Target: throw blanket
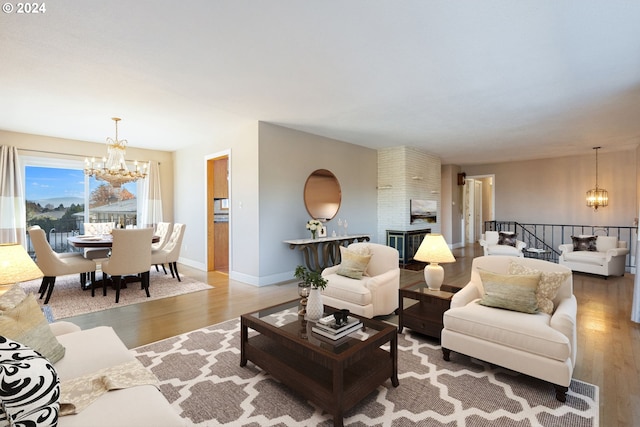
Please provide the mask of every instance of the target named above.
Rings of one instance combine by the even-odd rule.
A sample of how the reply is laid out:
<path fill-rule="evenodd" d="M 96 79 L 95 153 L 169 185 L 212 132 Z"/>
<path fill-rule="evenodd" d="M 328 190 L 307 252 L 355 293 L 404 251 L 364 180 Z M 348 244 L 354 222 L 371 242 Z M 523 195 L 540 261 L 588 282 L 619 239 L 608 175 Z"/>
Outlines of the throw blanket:
<path fill-rule="evenodd" d="M 111 390 L 122 389 L 142 385 L 153 385 L 157 387 L 159 384 L 158 380 L 152 372 L 148 370 L 137 360 L 104 369 L 91 374 L 61 382 L 60 410 L 59 416 L 69 415 L 78 413 L 84 409 L 105 393 Z"/>

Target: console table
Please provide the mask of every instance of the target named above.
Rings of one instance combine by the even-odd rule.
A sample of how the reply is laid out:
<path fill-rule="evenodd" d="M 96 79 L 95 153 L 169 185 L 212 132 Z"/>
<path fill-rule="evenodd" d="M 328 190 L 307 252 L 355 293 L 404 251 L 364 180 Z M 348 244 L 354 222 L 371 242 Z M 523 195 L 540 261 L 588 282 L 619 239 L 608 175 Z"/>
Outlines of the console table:
<path fill-rule="evenodd" d="M 351 243 L 356 242 L 370 241 L 369 235 L 360 234 L 358 235 L 353 235 L 329 237 L 325 237 L 313 239 L 303 239 L 285 240 L 284 243 L 287 243 L 291 249 L 297 249 L 303 252 L 304 261 L 308 269 L 319 272 L 328 267 L 340 263 L 340 246 L 347 246 Z"/>

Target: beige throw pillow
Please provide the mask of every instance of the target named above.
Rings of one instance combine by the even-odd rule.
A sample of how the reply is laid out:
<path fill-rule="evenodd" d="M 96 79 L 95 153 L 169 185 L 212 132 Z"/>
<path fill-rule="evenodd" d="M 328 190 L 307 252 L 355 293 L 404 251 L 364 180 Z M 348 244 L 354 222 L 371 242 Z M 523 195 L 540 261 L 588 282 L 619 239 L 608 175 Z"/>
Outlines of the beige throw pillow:
<path fill-rule="evenodd" d="M 26 298 L 15 307 L 4 312 L 0 316 L 0 335 L 16 341 L 29 347 L 38 352 L 52 363 L 55 363 L 64 357 L 65 348 L 61 345 L 53 334 L 33 294 L 29 294 Z"/>
<path fill-rule="evenodd" d="M 479 270 L 478 272 L 481 278 L 485 293 L 479 303 L 486 306 L 511 310 L 526 313 L 537 313 L 537 301 L 535 293 L 540 279 L 540 274 L 524 275 L 505 275 Z"/>
<path fill-rule="evenodd" d="M 27 295 L 19 284 L 15 284 L 4 293 L 0 297 L 0 312 L 8 310 L 13 308 L 23 301 Z"/>
<path fill-rule="evenodd" d="M 341 263 L 336 273 L 340 275 L 358 280 L 362 278 L 371 258 L 371 253 L 363 253 L 368 252 L 368 248 L 366 251 L 360 250 L 356 252 L 340 245 L 341 257 Z"/>
<path fill-rule="evenodd" d="M 536 291 L 536 295 L 538 306 L 538 310 L 548 314 L 552 314 L 554 310 L 554 305 L 553 300 L 556 296 L 559 289 L 564 282 L 571 274 L 570 272 L 544 272 L 518 263 L 510 260 L 509 274 L 520 275 L 540 274 L 540 280 Z"/>

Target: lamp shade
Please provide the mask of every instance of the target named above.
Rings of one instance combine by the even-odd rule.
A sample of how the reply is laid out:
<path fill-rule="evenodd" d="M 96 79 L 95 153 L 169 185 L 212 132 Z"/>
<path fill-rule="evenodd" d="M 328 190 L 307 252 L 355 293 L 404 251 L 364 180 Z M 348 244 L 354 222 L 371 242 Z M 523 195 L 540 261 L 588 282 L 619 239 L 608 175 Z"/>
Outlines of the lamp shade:
<path fill-rule="evenodd" d="M 444 238 L 441 234 L 427 234 L 423 240 L 416 253 L 413 258 L 418 261 L 433 263 L 450 263 L 456 261 Z"/>
<path fill-rule="evenodd" d="M 21 244 L 13 243 L 8 244 L 0 244 L 0 285 L 13 284 L 43 277 L 43 273 L 34 262 Z"/>

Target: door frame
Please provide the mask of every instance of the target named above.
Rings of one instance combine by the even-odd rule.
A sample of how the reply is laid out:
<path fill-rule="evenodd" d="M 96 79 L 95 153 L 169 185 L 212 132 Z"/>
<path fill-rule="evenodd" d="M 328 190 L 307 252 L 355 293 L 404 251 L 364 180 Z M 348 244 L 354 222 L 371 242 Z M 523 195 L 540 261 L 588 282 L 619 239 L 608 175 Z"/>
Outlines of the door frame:
<path fill-rule="evenodd" d="M 496 184 L 495 174 L 487 174 L 483 175 L 466 176 L 465 186 L 467 184 L 475 183 L 475 181 L 479 181 L 490 186 L 490 195 L 489 200 L 483 196 L 481 200 L 482 205 L 479 208 L 484 211 L 486 207 L 489 208 L 489 214 L 487 218 L 482 218 L 482 222 L 481 226 L 487 221 L 495 220 L 495 182 Z M 463 215 L 463 233 L 462 233 L 465 244 L 470 243 L 474 243 L 474 241 L 469 241 L 470 234 L 472 226 L 469 226 L 467 222 L 468 217 L 468 213 L 467 209 L 472 201 L 470 200 L 476 188 L 468 192 L 470 185 L 463 193 L 464 197 L 463 204 L 464 208 Z"/>
<path fill-rule="evenodd" d="M 213 211 L 213 202 L 209 199 L 209 195 L 213 193 L 213 179 L 210 179 L 209 168 L 210 163 L 218 159 L 227 157 L 228 163 L 228 167 L 229 215 L 229 273 L 232 268 L 232 240 L 232 224 L 233 220 L 232 209 L 231 179 L 232 175 L 231 149 L 227 149 L 204 156 L 204 173 L 206 185 L 204 187 L 205 212 L 204 217 L 205 224 L 203 228 L 206 230 L 205 237 L 205 259 L 206 271 L 214 271 L 215 267 L 210 259 L 210 249 L 214 242 Z"/>

